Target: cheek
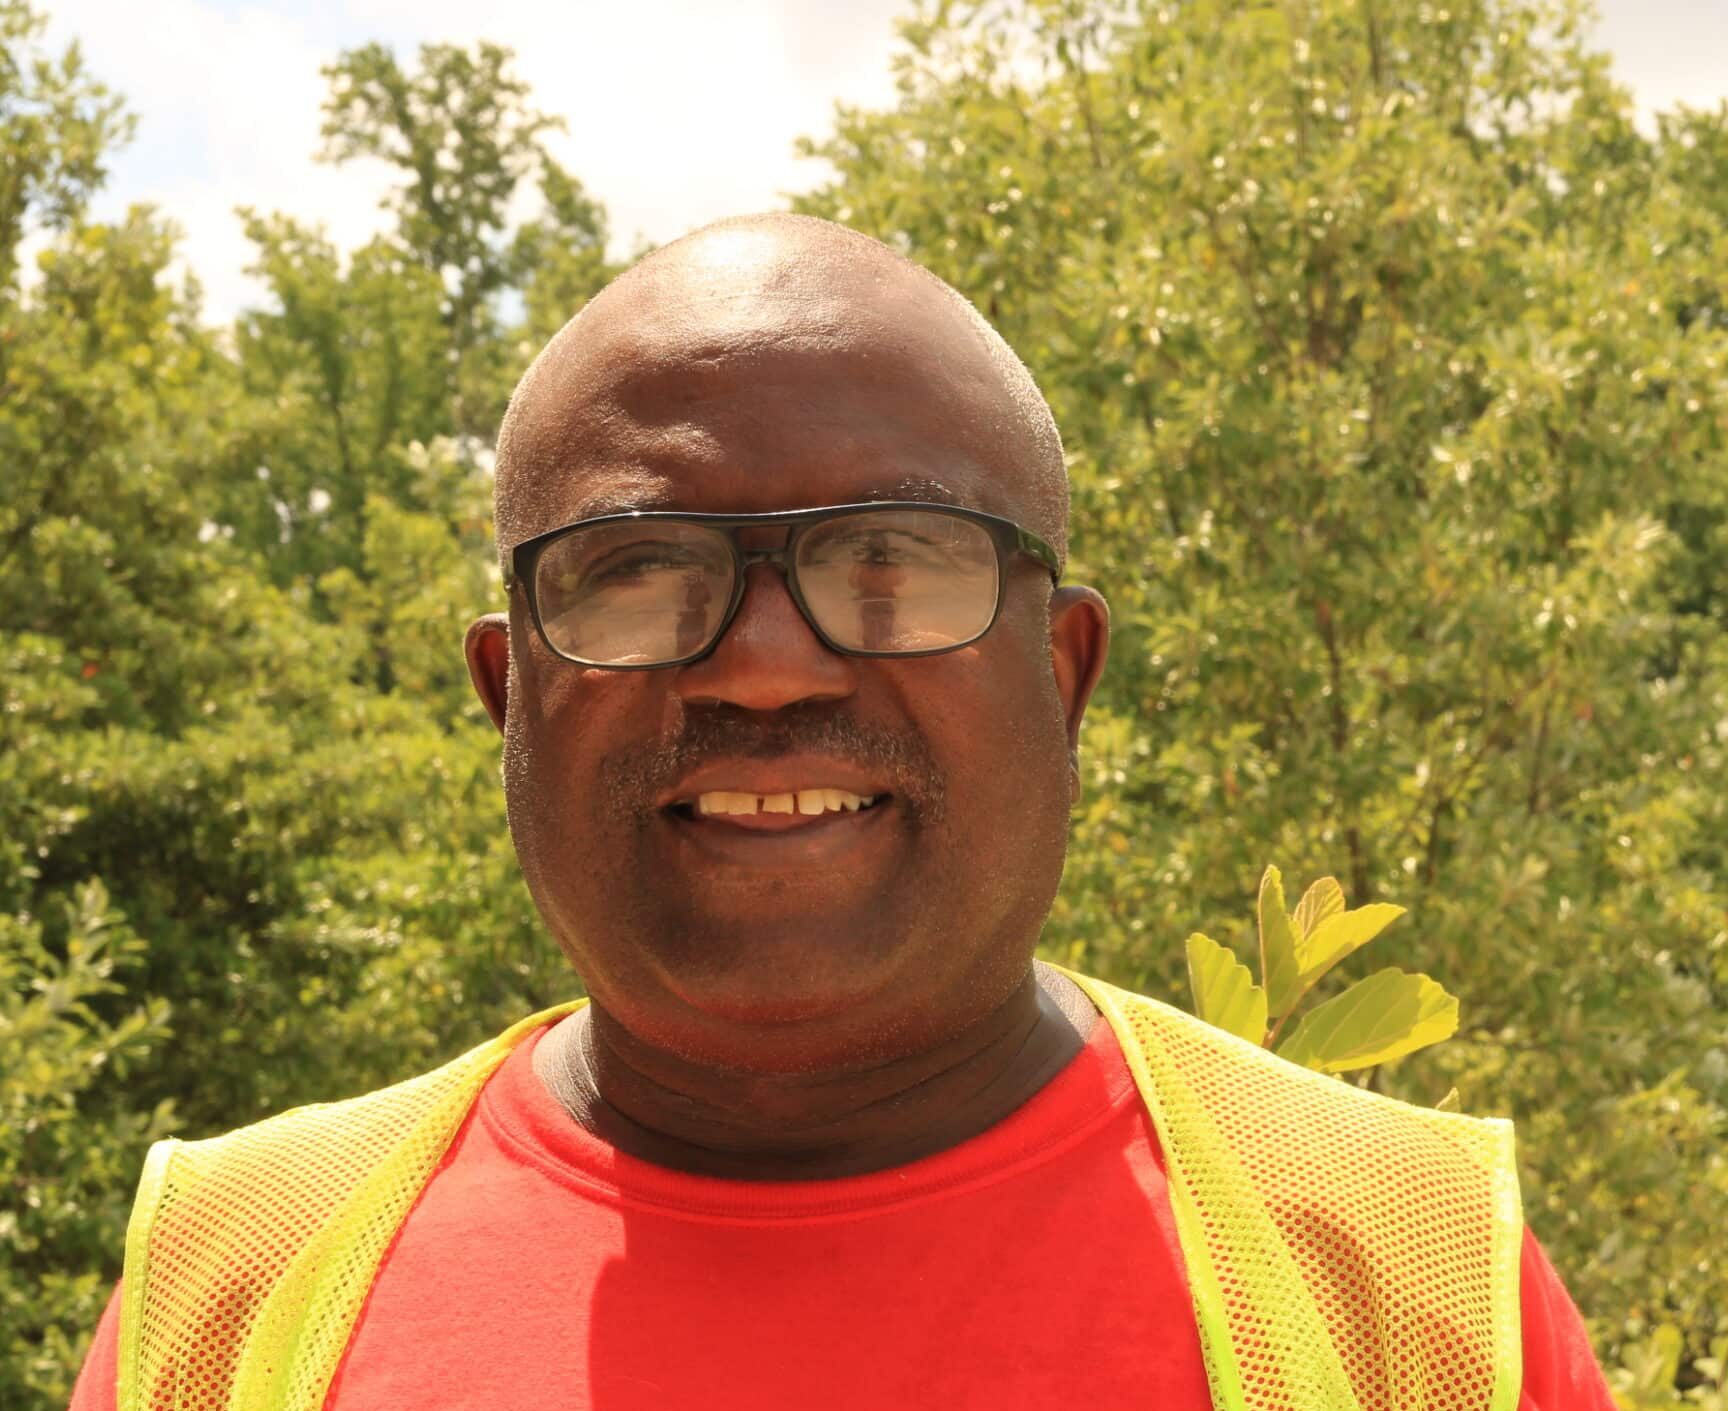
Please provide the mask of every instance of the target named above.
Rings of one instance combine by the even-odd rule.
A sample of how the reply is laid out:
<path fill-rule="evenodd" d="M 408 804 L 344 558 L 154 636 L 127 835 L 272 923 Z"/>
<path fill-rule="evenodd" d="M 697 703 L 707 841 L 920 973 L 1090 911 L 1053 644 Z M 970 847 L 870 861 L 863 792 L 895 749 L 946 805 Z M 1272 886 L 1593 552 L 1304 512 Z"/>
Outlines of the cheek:
<path fill-rule="evenodd" d="M 1035 865 L 1041 853 L 1053 853 L 1058 865 L 1066 837 L 1070 794 L 1065 718 L 1050 666 L 1047 642 L 1039 623 L 1010 619 L 1006 611 L 987 641 L 990 650 L 954 655 L 952 668 L 930 677 L 918 714 L 928 721 L 932 748 L 946 767 L 956 832 L 1010 853 L 1018 865 Z"/>
<path fill-rule="evenodd" d="M 1012 613 L 1007 603 L 993 636 L 1001 634 L 992 662 L 991 690 L 1005 727 L 1011 731 L 1025 769 L 1044 777 L 1067 773 L 1067 725 L 1052 663 L 1047 607 L 1031 595 L 1014 600 Z"/>
<path fill-rule="evenodd" d="M 642 731 L 649 697 L 654 691 L 658 673 L 589 671 L 550 655 L 528 626 L 523 637 L 513 637 L 505 741 L 506 769 L 516 766 L 515 782 L 523 786 L 522 793 L 544 792 L 550 801 L 593 798 L 595 764 L 625 731 Z M 514 648 L 515 642 L 527 640 L 528 648 L 519 654 Z M 538 790 L 527 788 L 531 783 L 544 786 Z"/>
<path fill-rule="evenodd" d="M 503 743 L 504 786 L 512 836 L 526 880 L 544 910 L 565 911 L 563 900 L 587 877 L 604 870 L 606 856 L 618 849 L 620 821 L 597 782 L 599 759 L 630 721 L 641 719 L 644 678 L 638 675 L 585 672 L 560 661 L 543 662 L 531 656 L 519 666 L 513 661 L 510 704 Z"/>

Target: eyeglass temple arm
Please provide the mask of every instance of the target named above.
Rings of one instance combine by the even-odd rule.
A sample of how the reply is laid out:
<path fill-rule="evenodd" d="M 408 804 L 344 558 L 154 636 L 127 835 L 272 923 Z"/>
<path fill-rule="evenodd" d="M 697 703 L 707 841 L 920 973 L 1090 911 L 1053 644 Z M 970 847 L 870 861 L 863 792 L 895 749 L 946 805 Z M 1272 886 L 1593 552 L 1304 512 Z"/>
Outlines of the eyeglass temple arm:
<path fill-rule="evenodd" d="M 1044 565 L 1050 573 L 1054 583 L 1060 584 L 1061 570 L 1058 558 L 1053 548 L 1041 538 L 1027 529 L 1014 524 L 1015 547 L 1036 559 Z"/>

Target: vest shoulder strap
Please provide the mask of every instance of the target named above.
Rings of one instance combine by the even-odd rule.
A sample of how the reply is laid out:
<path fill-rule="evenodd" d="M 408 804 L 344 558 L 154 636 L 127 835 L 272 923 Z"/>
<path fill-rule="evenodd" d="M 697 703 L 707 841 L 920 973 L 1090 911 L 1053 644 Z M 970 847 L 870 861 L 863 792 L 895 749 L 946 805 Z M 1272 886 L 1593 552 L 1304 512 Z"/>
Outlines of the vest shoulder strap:
<path fill-rule="evenodd" d="M 230 1407 L 259 1411 L 319 1411 L 383 1253 L 461 1125 L 482 1085 L 509 1052 L 534 1029 L 581 1006 L 580 1000 L 538 1013 L 430 1073 L 345 1101 L 305 1106 L 205 1141 L 160 1141 L 149 1151 L 127 1234 L 119 1342 L 118 1411 L 210 1411 Z"/>
<path fill-rule="evenodd" d="M 1118 1036 L 1159 1136 L 1216 1407 L 1231 1411 L 1513 1411 L 1521 1384 L 1521 1323 L 1518 1288 L 1522 1227 L 1511 1123 L 1416 1107 L 1297 1066 L 1174 1007 L 1065 971 L 1091 996 Z"/>

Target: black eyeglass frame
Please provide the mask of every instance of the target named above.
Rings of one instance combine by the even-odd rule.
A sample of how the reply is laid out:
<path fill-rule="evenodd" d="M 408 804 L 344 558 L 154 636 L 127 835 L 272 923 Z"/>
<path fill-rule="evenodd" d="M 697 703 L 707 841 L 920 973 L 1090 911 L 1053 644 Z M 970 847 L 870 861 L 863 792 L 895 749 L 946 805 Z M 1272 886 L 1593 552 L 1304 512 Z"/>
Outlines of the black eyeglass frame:
<path fill-rule="evenodd" d="M 918 501 L 879 500 L 756 514 L 710 514 L 675 511 L 627 511 L 578 520 L 515 544 L 503 565 L 503 586 L 507 592 L 521 583 L 536 630 L 549 650 L 559 658 L 584 667 L 609 670 L 658 670 L 693 663 L 715 651 L 733 622 L 744 595 L 748 567 L 758 563 L 773 563 L 780 569 L 795 605 L 815 635 L 831 650 L 842 655 L 871 658 L 912 658 L 938 655 L 957 650 L 981 639 L 991 630 L 1001 611 L 1011 555 L 1022 552 L 1045 566 L 1055 585 L 1060 583 L 1060 562 L 1054 549 L 1040 537 L 1009 519 L 967 507 Z M 988 621 L 975 635 L 949 645 L 916 651 L 873 651 L 846 647 L 834 641 L 817 623 L 798 584 L 794 555 L 800 538 L 812 527 L 844 516 L 901 509 L 950 516 L 979 525 L 989 532 L 997 553 L 997 598 Z M 557 649 L 543 625 L 535 584 L 538 559 L 554 542 L 574 532 L 631 521 L 683 523 L 722 530 L 734 562 L 732 595 L 710 641 L 699 651 L 683 657 L 650 663 L 611 663 L 588 661 Z M 784 545 L 775 549 L 746 549 L 739 538 L 744 531 L 781 525 L 789 526 Z"/>

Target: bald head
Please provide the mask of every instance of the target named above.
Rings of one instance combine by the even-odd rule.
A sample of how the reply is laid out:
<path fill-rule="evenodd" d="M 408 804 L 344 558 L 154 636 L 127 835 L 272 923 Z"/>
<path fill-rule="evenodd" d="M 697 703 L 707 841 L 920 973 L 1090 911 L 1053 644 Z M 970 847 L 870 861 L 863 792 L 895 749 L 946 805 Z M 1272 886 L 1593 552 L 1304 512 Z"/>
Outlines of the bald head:
<path fill-rule="evenodd" d="M 497 537 L 501 550 L 568 519 L 621 507 L 689 507 L 689 478 L 711 475 L 738 491 L 737 503 L 708 500 L 707 509 L 778 510 L 832 501 L 818 491 L 814 468 L 789 463 L 793 446 L 808 461 L 812 427 L 821 430 L 835 459 L 883 455 L 871 404 L 903 423 L 898 465 L 879 465 L 880 489 L 914 499 L 952 498 L 1017 518 L 1065 553 L 1067 484 L 1060 439 L 1047 405 L 1021 360 L 963 296 L 935 276 L 872 238 L 812 217 L 775 214 L 720 221 L 657 250 L 610 284 L 549 342 L 517 386 L 499 435 L 496 490 Z M 734 410 L 720 423 L 707 410 L 728 400 Z M 803 436 L 777 434 L 794 420 Z M 788 464 L 773 466 L 783 444 Z"/>

